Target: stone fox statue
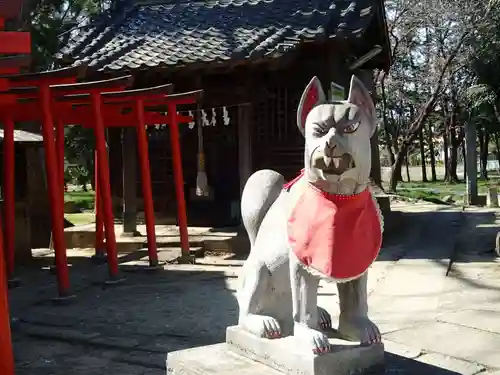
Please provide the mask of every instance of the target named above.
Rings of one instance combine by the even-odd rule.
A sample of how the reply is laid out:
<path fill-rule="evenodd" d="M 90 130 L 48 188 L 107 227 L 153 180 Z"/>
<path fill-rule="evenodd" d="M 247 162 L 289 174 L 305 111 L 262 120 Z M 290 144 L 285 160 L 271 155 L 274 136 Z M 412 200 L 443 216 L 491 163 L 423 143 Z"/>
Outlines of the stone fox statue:
<path fill-rule="evenodd" d="M 331 348 L 325 331 L 331 328 L 331 318 L 325 310 L 317 306 L 317 294 L 320 277 L 334 280 L 338 285 L 340 312 L 338 331 L 346 339 L 368 344 L 380 342 L 381 336 L 377 327 L 368 317 L 367 294 L 367 270 L 378 255 L 382 237 L 382 219 L 379 208 L 369 189 L 369 176 L 371 165 L 370 138 L 375 130 L 375 109 L 369 93 L 359 79 L 352 76 L 348 100 L 328 103 L 318 78 L 314 77 L 307 86 L 300 101 L 297 117 L 297 124 L 305 139 L 305 167 L 299 177 L 285 185 L 283 175 L 271 170 L 259 170 L 248 179 L 242 194 L 241 209 L 243 221 L 251 243 L 250 254 L 243 267 L 237 296 L 239 307 L 239 327 L 257 336 L 272 339 L 292 335 L 297 339 L 297 344 L 316 353 L 330 352 Z"/>

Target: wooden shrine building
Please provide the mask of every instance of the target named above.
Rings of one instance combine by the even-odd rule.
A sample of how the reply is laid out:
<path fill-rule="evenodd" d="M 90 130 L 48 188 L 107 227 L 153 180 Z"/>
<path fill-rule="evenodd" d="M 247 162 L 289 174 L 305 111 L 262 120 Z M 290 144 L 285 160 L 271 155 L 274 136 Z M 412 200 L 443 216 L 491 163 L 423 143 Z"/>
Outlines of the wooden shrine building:
<path fill-rule="evenodd" d="M 383 0 L 134 0 L 125 1 L 77 32 L 56 57 L 62 66 L 87 64 L 87 80 L 103 79 L 132 73 L 136 88 L 172 83 L 179 92 L 204 89 L 202 105 L 185 109 L 194 112 L 198 124 L 203 124 L 200 139 L 197 124 L 183 124 L 180 132 L 188 216 L 190 225 L 228 226 L 239 223 L 239 199 L 242 186 L 252 171 L 263 168 L 272 168 L 284 174 L 286 178 L 293 178 L 303 167 L 303 138 L 296 126 L 296 111 L 301 93 L 313 75 L 317 75 L 325 88 L 337 95 L 347 90 L 351 74 L 356 74 L 373 90 L 372 73 L 374 69 L 388 69 L 391 61 Z M 137 170 L 135 133 L 133 129 L 110 129 L 108 133 L 112 189 L 117 211 L 121 211 L 123 200 L 125 225 L 135 221 L 135 211 L 141 211 L 140 174 Z M 155 211 L 159 218 L 175 217 L 175 201 L 169 133 L 161 123 L 149 132 L 151 170 Z M 211 192 L 207 198 L 194 195 L 198 168 L 199 143 L 203 145 L 206 175 Z"/>
<path fill-rule="evenodd" d="M 14 131 L 15 151 L 15 200 L 15 246 L 16 260 L 18 264 L 27 262 L 31 260 L 31 252 L 33 248 L 46 248 L 50 240 L 50 226 L 49 203 L 43 161 L 43 139 L 40 133 L 17 129 Z M 0 186 L 4 186 L 4 175 L 3 171 L 4 165 L 3 147 L 4 129 L 0 129 L 0 159 L 2 171 L 0 178 Z M 2 194 L 1 204 L 3 209 L 4 198 Z"/>

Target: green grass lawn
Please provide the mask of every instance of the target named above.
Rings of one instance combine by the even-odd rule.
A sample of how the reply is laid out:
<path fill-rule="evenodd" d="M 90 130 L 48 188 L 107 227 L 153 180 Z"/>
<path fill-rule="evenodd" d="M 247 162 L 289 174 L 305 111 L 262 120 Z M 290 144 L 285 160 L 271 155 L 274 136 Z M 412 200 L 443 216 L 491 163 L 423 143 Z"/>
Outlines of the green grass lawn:
<path fill-rule="evenodd" d="M 79 191 L 69 191 L 65 193 L 65 202 L 72 202 L 78 207 L 83 210 L 94 210 L 94 205 L 95 195 L 93 191 L 89 191 L 85 192 L 86 191 L 77 190 Z"/>
<path fill-rule="evenodd" d="M 79 213 L 65 214 L 65 218 L 69 221 L 76 226 L 77 225 L 84 225 L 89 224 L 95 222 L 95 216 L 93 212 L 81 212 L 83 213 Z"/>
<path fill-rule="evenodd" d="M 83 225 L 91 223 L 95 221 L 95 216 L 93 211 L 94 205 L 95 195 L 93 191 L 87 191 L 87 192 L 79 190 L 80 191 L 69 191 L 65 193 L 65 202 L 71 202 L 74 207 L 83 212 L 71 213 L 66 213 L 65 216 L 66 219 L 75 225 Z"/>
<path fill-rule="evenodd" d="M 451 199 L 455 202 L 463 202 L 463 198 L 466 193 L 466 185 L 465 181 L 451 184 L 444 181 L 436 181 L 434 182 L 399 182 L 397 189 L 397 194 L 409 198 L 427 200 L 443 199 L 451 196 Z M 488 186 L 500 187 L 500 176 L 496 175 L 491 175 L 489 180 L 478 180 L 478 190 L 479 194 L 486 194 Z"/>

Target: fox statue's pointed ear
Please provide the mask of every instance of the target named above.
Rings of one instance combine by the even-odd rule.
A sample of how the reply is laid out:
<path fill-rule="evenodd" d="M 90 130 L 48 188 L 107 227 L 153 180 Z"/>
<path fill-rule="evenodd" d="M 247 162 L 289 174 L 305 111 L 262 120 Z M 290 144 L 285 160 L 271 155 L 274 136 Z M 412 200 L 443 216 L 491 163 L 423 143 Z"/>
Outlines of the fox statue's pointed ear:
<path fill-rule="evenodd" d="M 305 89 L 300 100 L 297 113 L 297 124 L 299 129 L 304 136 L 305 131 L 306 119 L 308 114 L 314 107 L 318 105 L 326 102 L 326 96 L 324 92 L 318 77 L 314 76 L 311 80 Z"/>
<path fill-rule="evenodd" d="M 371 96 L 369 92 L 361 81 L 354 74 L 351 79 L 349 95 L 347 101 L 352 104 L 354 104 L 364 112 L 369 124 L 370 128 L 370 134 L 373 135 L 375 131 L 376 127 L 376 118 L 375 107 Z"/>

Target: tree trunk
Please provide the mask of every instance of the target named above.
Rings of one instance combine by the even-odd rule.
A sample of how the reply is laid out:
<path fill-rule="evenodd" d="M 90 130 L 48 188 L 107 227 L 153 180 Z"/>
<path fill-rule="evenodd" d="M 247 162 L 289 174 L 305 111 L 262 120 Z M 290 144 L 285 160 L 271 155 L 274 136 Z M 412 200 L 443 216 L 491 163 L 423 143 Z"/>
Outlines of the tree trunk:
<path fill-rule="evenodd" d="M 391 168 L 391 172 L 389 184 L 389 189 L 391 192 L 395 192 L 397 187 L 397 183 L 401 180 L 401 173 L 403 162 L 408 151 L 408 144 L 404 141 L 399 151 L 395 156 L 395 162 Z"/>
<path fill-rule="evenodd" d="M 377 186 L 382 187 L 382 181 L 381 166 L 379 149 L 378 142 L 378 131 L 376 131 L 374 135 L 370 140 L 371 150 L 371 165 L 370 178 Z"/>
<path fill-rule="evenodd" d="M 480 166 L 479 175 L 479 179 L 483 180 L 485 177 L 483 173 L 482 159 L 483 151 L 483 139 L 484 137 L 483 130 L 480 126 L 477 130 L 477 134 L 479 149 L 479 162 Z"/>
<path fill-rule="evenodd" d="M 410 176 L 409 163 L 409 155 L 408 155 L 409 153 L 407 152 L 405 157 L 406 173 L 407 177 L 407 181 L 410 182 L 411 180 Z"/>
<path fill-rule="evenodd" d="M 500 139 L 497 132 L 496 134 L 495 132 L 494 137 L 496 149 L 496 156 L 498 164 L 498 165 L 497 169 L 500 170 Z"/>
<path fill-rule="evenodd" d="M 480 179 L 484 180 L 488 180 L 487 168 L 488 148 L 489 138 L 489 134 L 485 129 L 481 128 L 478 131 L 479 145 L 480 167 Z"/>
<path fill-rule="evenodd" d="M 464 164 L 463 176 L 464 182 L 467 178 L 467 160 L 465 139 L 464 139 L 461 145 L 462 150 L 463 166 Z"/>
<path fill-rule="evenodd" d="M 388 154 L 390 165 L 393 165 L 395 162 L 395 158 L 393 150 L 392 150 L 388 123 L 389 125 L 389 121 L 387 117 L 387 98 L 385 88 L 385 80 L 388 74 L 384 73 L 384 75 L 381 80 L 381 89 L 382 105 L 383 129 L 383 133 L 385 145 L 386 150 Z"/>
<path fill-rule="evenodd" d="M 456 145 L 452 145 L 450 151 L 448 166 L 448 182 L 455 183 L 459 181 L 458 174 L 457 176 L 458 155 L 458 148 Z"/>
<path fill-rule="evenodd" d="M 92 190 L 95 191 L 95 182 L 94 163 L 93 158 L 87 158 L 86 161 L 86 168 L 88 172 L 89 176 L 89 180 L 91 187 Z"/>
<path fill-rule="evenodd" d="M 428 141 L 430 157 L 431 175 L 431 181 L 435 182 L 436 180 L 437 182 L 436 168 L 435 151 L 433 141 L 432 130 L 430 125 L 429 124 L 428 131 Z"/>
<path fill-rule="evenodd" d="M 455 97 L 452 97 L 452 108 L 451 115 L 449 118 L 448 125 L 449 125 L 447 134 L 448 134 L 450 152 L 447 167 L 447 181 L 451 183 L 455 183 L 459 181 L 457 173 L 458 157 L 458 148 L 461 142 L 458 137 L 457 130 L 457 102 Z"/>
<path fill-rule="evenodd" d="M 386 143 L 385 148 L 386 151 L 388 155 L 389 163 L 391 165 L 393 165 L 395 162 L 395 156 L 392 148 L 390 144 L 391 143 Z M 385 131 L 384 134 L 386 133 Z M 385 136 L 384 137 L 385 139 Z"/>
<path fill-rule="evenodd" d="M 425 153 L 424 142 L 423 129 L 424 128 L 420 129 L 418 137 L 419 137 L 420 154 L 421 160 L 422 180 L 424 182 L 428 182 L 426 170 Z"/>
<path fill-rule="evenodd" d="M 476 128 L 475 123 L 471 122 L 467 122 L 465 125 L 466 156 L 467 160 L 467 182 L 466 187 L 467 195 L 467 204 L 472 205 L 476 203 L 478 194 L 477 185 L 477 168 L 476 145 Z"/>
<path fill-rule="evenodd" d="M 447 181 L 449 180 L 448 168 L 449 158 L 449 144 L 448 139 L 447 122 L 445 122 L 445 125 L 443 133 L 443 158 L 445 173 L 444 179 Z"/>
<path fill-rule="evenodd" d="M 486 130 L 485 133 L 485 138 L 484 153 L 483 157 L 484 169 L 486 179 L 489 179 L 488 175 L 488 171 L 487 166 L 488 168 L 489 147 L 490 139 L 491 139 L 489 131 Z"/>

